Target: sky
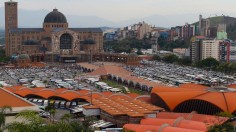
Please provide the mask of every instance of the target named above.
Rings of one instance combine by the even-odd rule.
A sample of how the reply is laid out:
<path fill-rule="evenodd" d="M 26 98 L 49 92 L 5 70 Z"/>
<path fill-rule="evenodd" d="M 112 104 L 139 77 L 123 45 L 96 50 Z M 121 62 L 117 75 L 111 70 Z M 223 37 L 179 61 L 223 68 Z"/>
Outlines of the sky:
<path fill-rule="evenodd" d="M 69 15 L 92 16 L 97 16 L 115 22 L 123 21 L 125 20 L 144 17 L 150 16 L 158 14 L 159 15 L 187 14 L 207 14 L 209 18 L 209 16 L 222 15 L 222 14 L 236 17 L 236 0 L 13 0 L 19 3 L 19 8 L 27 10 L 44 10 L 51 11 L 54 7 L 65 14 Z M 4 3 L 2 0 L 0 3 L 0 7 L 4 7 Z"/>

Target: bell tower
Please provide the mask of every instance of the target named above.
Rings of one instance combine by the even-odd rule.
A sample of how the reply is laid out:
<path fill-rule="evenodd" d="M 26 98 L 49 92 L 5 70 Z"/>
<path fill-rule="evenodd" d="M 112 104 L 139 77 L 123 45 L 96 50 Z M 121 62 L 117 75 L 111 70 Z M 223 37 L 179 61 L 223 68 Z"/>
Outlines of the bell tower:
<path fill-rule="evenodd" d="M 17 8 L 18 3 L 11 0 L 7 2 L 5 2 L 5 41 L 6 51 L 6 55 L 8 56 L 12 54 L 10 48 L 11 50 L 10 38 L 9 31 L 10 29 L 14 29 L 18 28 L 18 6 Z"/>

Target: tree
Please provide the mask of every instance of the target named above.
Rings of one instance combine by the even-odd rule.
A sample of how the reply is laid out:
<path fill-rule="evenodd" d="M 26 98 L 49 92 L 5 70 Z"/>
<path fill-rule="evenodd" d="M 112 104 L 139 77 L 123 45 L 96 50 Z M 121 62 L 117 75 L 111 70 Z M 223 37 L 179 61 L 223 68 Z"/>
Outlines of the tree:
<path fill-rule="evenodd" d="M 63 115 L 60 119 L 63 121 L 67 121 L 69 123 L 70 122 L 70 118 L 73 117 L 69 114 L 67 113 Z"/>
<path fill-rule="evenodd" d="M 50 115 L 50 119 L 52 115 L 52 121 L 54 124 L 55 113 L 56 115 L 56 109 L 52 109 L 49 111 Z"/>
<path fill-rule="evenodd" d="M 16 118 L 19 118 L 24 119 L 23 122 L 14 122 L 10 124 L 7 126 L 7 130 L 10 132 L 16 132 L 14 131 L 21 132 L 38 132 L 43 131 L 44 125 L 43 127 L 44 121 L 40 116 L 39 116 L 37 112 L 29 110 L 24 110 L 26 111 L 23 111 L 16 115 Z"/>
<path fill-rule="evenodd" d="M 143 54 L 140 48 L 139 50 L 138 48 L 137 55 L 143 55 Z"/>
<path fill-rule="evenodd" d="M 0 131 L 3 130 L 4 130 L 6 119 L 5 115 L 7 110 L 12 111 L 12 107 L 10 106 L 3 106 L 0 110 Z"/>
<path fill-rule="evenodd" d="M 196 66 L 199 67 L 205 68 L 209 68 L 214 70 L 215 69 L 219 66 L 219 62 L 215 59 L 211 57 L 207 58 L 203 60 L 196 63 Z"/>
<path fill-rule="evenodd" d="M 161 57 L 156 54 L 154 55 L 153 56 L 153 60 L 160 61 L 161 61 Z"/>
<path fill-rule="evenodd" d="M 190 57 L 182 57 L 184 58 L 180 58 L 178 62 L 179 64 L 184 65 L 191 65 L 192 63 L 192 61 Z"/>
<path fill-rule="evenodd" d="M 167 55 L 163 57 L 163 61 L 169 63 L 173 63 L 178 61 L 178 56 L 171 54 L 172 55 Z"/>
<path fill-rule="evenodd" d="M 210 127 L 209 126 L 209 130 L 207 131 L 212 132 L 234 132 L 234 127 L 231 123 L 227 122 L 226 122 L 222 124 L 217 124 L 216 124 Z M 222 112 L 215 114 L 220 117 L 224 117 L 232 118 L 233 116 L 231 113 L 227 112 Z M 220 118 L 219 119 L 219 123 L 221 122 Z"/>

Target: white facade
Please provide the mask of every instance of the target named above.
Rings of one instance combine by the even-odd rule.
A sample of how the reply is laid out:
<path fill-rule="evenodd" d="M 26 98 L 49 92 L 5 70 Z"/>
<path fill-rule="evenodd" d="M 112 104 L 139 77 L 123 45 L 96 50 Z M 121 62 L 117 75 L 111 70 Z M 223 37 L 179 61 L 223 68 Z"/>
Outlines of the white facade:
<path fill-rule="evenodd" d="M 219 40 L 213 39 L 215 40 L 203 40 L 202 43 L 202 51 L 201 49 L 202 53 L 201 56 L 202 60 L 210 57 L 214 58 L 219 61 L 220 51 L 220 46 L 219 48 L 220 42 L 223 40 Z"/>

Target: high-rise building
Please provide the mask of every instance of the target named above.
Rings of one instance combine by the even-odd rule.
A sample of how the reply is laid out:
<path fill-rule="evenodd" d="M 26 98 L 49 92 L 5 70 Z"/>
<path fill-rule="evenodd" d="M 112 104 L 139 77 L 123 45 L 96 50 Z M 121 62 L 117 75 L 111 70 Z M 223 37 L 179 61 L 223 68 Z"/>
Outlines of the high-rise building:
<path fill-rule="evenodd" d="M 201 53 L 202 55 L 202 49 L 201 51 L 202 47 L 202 40 L 206 38 L 203 36 L 194 36 L 196 37 L 192 37 L 191 41 L 190 50 L 190 55 L 192 62 L 197 62 L 201 60 L 202 58 Z"/>
<path fill-rule="evenodd" d="M 202 40 L 202 44 L 201 55 L 201 59 L 205 59 L 211 57 L 219 61 L 220 59 L 219 60 L 220 56 L 220 42 L 222 42 L 222 40 L 212 39 L 208 39 L 210 40 Z"/>
<path fill-rule="evenodd" d="M 151 32 L 152 29 L 150 25 L 144 22 L 140 23 L 140 25 L 141 25 L 138 30 L 138 34 L 137 38 L 139 39 L 143 39 L 146 34 L 147 33 Z"/>
<path fill-rule="evenodd" d="M 198 32 L 198 34 L 202 36 L 207 36 L 207 31 L 210 26 L 210 20 L 208 19 L 203 19 L 201 14 L 200 16 L 199 14 L 199 24 L 198 29 L 199 27 Z"/>
<path fill-rule="evenodd" d="M 236 62 L 236 42 L 234 42 L 231 40 L 225 40 L 221 42 L 219 46 L 221 47 L 219 47 L 220 51 L 220 57 L 219 57 L 221 62 L 228 62 L 226 63 L 232 62 Z"/>
<path fill-rule="evenodd" d="M 191 25 L 187 23 L 183 26 L 182 27 L 182 35 L 181 36 L 183 40 L 189 39 L 194 36 L 195 36 L 195 26 L 193 25 Z"/>
<path fill-rule="evenodd" d="M 18 28 L 18 3 L 16 2 L 14 2 L 11 0 L 9 2 L 5 2 L 5 37 L 6 55 L 9 56 L 11 52 L 12 47 L 13 48 L 18 48 L 16 47 L 14 46 L 16 45 L 10 45 L 9 32 L 10 29 L 14 29 Z"/>

